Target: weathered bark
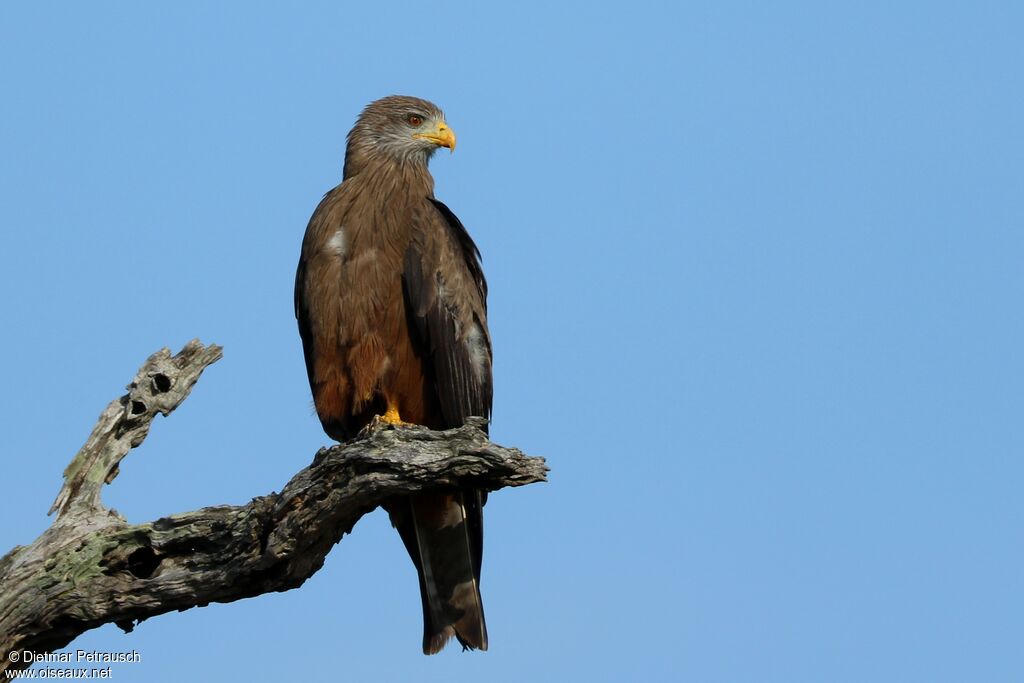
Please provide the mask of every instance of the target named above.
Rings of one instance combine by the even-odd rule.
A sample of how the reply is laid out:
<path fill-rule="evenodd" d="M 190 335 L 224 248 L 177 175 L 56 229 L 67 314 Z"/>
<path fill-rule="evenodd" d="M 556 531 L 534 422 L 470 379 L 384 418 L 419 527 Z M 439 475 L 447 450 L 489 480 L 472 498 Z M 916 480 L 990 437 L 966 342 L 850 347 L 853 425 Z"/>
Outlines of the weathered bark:
<path fill-rule="evenodd" d="M 112 622 L 129 632 L 137 622 L 162 613 L 296 588 L 321 567 L 328 552 L 360 518 L 390 498 L 421 490 L 465 485 L 492 490 L 546 480 L 545 461 L 490 443 L 475 417 L 464 427 L 437 433 L 425 428 L 374 424 L 349 443 L 319 450 L 310 466 L 296 474 L 281 492 L 261 496 L 242 506 L 215 506 L 132 525 L 100 502 L 100 489 L 117 475 L 119 462 L 144 439 L 156 414 L 170 414 L 186 397 L 204 369 L 221 357 L 221 348 L 192 341 L 175 357 L 166 348 L 150 357 L 128 387 L 129 393 L 107 406 L 89 439 L 65 471 L 65 483 L 50 512 L 59 512 L 54 524 L 29 546 L 17 546 L 0 560 L 0 672 L 25 666 L 25 662 L 11 662 L 8 654 L 15 649 L 47 652 L 64 647 L 84 631 Z"/>

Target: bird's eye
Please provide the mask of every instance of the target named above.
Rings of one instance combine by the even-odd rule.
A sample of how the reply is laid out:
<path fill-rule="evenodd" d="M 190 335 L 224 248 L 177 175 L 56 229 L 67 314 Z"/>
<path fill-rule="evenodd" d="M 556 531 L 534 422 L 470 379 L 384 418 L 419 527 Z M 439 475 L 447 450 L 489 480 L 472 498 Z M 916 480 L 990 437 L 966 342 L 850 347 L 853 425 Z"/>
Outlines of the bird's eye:
<path fill-rule="evenodd" d="M 407 120 L 410 125 L 417 126 L 421 125 L 423 123 L 423 119 L 420 115 L 411 114 L 407 116 Z"/>

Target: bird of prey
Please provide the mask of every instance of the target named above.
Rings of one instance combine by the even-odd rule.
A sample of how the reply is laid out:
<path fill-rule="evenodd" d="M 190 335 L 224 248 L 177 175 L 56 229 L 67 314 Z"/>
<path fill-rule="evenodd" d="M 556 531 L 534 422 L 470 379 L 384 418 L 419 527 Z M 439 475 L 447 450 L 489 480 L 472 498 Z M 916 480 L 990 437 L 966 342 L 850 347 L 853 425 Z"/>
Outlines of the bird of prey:
<path fill-rule="evenodd" d="M 486 316 L 486 284 L 477 247 L 455 214 L 435 196 L 428 161 L 441 146 L 454 151 L 456 139 L 441 110 L 427 100 L 393 95 L 373 102 L 364 109 L 348 136 L 342 183 L 326 194 L 308 223 L 296 276 L 295 307 L 315 408 L 326 433 L 339 442 L 351 438 L 375 418 L 394 424 L 413 423 L 440 430 L 462 425 L 468 416 L 490 417 L 492 401 L 491 345 Z M 486 650 L 488 641 L 479 586 L 482 551 L 482 511 L 486 492 L 465 489 L 418 494 L 386 505 L 419 575 L 424 621 L 423 653 L 438 653 L 452 635 L 466 648 Z"/>

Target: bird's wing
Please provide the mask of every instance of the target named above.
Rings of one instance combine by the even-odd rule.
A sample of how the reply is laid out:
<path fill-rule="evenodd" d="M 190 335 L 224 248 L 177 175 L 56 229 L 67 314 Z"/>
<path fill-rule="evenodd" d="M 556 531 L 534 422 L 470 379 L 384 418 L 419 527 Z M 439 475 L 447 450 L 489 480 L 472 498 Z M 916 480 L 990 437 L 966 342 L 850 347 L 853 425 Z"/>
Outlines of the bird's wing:
<path fill-rule="evenodd" d="M 481 268 L 479 251 L 459 219 L 441 202 L 431 198 L 423 203 L 414 214 L 411 239 L 405 256 L 403 288 L 413 327 L 433 367 L 441 412 L 448 426 L 460 426 L 469 415 L 490 418 L 492 402 L 492 353 L 486 315 L 487 285 Z"/>
<path fill-rule="evenodd" d="M 326 195 L 311 218 L 305 235 L 295 283 L 295 311 L 304 352 L 308 377 L 318 415 L 325 430 L 333 438 L 341 440 L 350 436 L 347 421 L 350 416 L 349 370 L 340 355 L 349 338 L 340 320 L 343 311 L 342 262 L 338 247 L 331 241 L 338 236 L 345 204 L 340 186 Z"/>
<path fill-rule="evenodd" d="M 314 338 L 307 286 L 308 262 L 310 254 L 313 250 L 311 243 L 320 236 L 322 230 L 321 225 L 327 213 L 326 209 L 328 196 L 325 194 L 324 200 L 319 204 L 308 225 L 296 273 L 294 293 L 294 309 L 303 348 L 308 377 L 311 388 L 315 388 Z"/>

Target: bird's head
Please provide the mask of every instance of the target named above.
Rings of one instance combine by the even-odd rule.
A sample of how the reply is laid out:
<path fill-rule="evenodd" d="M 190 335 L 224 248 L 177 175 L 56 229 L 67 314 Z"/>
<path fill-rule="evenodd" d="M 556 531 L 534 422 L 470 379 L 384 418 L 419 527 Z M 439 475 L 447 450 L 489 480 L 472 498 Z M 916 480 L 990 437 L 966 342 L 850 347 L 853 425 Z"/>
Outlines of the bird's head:
<path fill-rule="evenodd" d="M 408 96 L 389 96 L 370 103 L 363 111 L 348 136 L 348 149 L 346 163 L 346 176 L 354 156 L 363 159 L 387 159 L 392 161 L 426 165 L 433 153 L 440 147 L 447 147 L 453 152 L 456 144 L 455 134 L 447 124 L 442 111 L 434 104 L 425 100 Z"/>

